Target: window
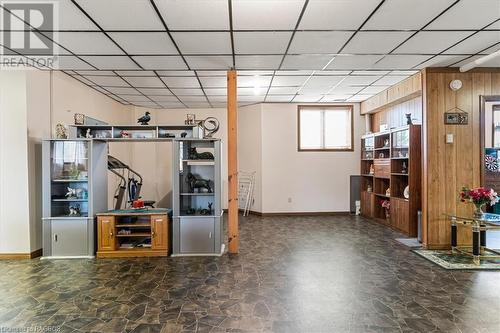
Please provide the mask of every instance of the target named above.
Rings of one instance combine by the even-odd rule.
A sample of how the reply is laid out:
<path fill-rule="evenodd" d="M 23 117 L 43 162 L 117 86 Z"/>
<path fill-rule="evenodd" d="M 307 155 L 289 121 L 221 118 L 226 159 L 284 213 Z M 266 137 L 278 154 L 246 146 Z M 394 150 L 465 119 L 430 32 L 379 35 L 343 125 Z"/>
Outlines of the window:
<path fill-rule="evenodd" d="M 353 139 L 353 129 L 352 106 L 326 106 L 322 107 L 314 106 L 298 106 L 298 151 L 352 151 L 353 147 L 352 143 Z"/>

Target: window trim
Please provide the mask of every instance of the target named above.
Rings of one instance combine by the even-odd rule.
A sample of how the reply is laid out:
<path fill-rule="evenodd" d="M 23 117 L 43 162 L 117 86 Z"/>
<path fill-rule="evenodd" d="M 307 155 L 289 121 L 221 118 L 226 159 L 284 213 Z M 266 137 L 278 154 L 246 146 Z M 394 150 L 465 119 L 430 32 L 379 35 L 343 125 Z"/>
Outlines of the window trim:
<path fill-rule="evenodd" d="M 298 105 L 297 110 L 297 151 L 300 152 L 354 152 L 354 108 L 352 104 L 348 104 L 342 105 L 338 104 L 336 105 Z M 317 148 L 307 149 L 301 148 L 300 135 L 300 114 L 301 110 L 310 108 L 331 109 L 348 109 L 350 114 L 351 122 L 351 144 L 350 148 L 337 149 L 325 148 Z"/>

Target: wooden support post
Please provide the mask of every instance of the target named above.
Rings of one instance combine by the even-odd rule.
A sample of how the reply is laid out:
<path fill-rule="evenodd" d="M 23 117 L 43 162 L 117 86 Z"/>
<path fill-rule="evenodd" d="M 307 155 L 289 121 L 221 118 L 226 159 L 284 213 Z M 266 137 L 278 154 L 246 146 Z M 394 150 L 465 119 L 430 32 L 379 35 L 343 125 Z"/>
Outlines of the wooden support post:
<path fill-rule="evenodd" d="M 227 117 L 228 139 L 228 177 L 229 191 L 228 196 L 229 200 L 228 209 L 228 215 L 229 253 L 238 253 L 239 230 L 238 223 L 238 183 L 237 146 L 237 74 L 236 70 L 232 69 L 227 72 Z"/>

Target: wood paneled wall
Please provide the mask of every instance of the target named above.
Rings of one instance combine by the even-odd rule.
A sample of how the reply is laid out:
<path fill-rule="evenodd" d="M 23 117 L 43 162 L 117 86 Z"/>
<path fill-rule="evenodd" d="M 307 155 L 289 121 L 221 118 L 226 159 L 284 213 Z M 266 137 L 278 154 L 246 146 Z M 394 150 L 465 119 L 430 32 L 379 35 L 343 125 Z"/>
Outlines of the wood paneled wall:
<path fill-rule="evenodd" d="M 423 154 L 423 241 L 426 246 L 433 249 L 450 248 L 450 225 L 444 214 L 448 213 L 457 214 L 472 214 L 472 206 L 459 202 L 458 195 L 462 186 L 480 186 L 480 95 L 500 95 L 500 71 L 496 69 L 484 69 L 462 73 L 455 69 L 445 69 L 427 68 L 423 74 L 423 135 L 424 139 Z M 444 113 L 457 107 L 467 112 L 470 120 L 467 125 L 444 125 Z M 458 242 L 462 245 L 471 243 L 470 230 L 460 230 Z M 462 80 L 463 86 L 460 90 L 454 92 L 449 87 L 449 82 L 456 79 Z M 445 144 L 446 134 L 453 134 L 455 141 L 451 144 Z"/>
<path fill-rule="evenodd" d="M 411 113 L 413 118 L 417 119 L 419 123 L 422 121 L 422 97 L 417 97 L 407 101 L 396 105 L 381 109 L 377 112 L 371 115 L 371 132 L 378 132 L 381 124 L 388 124 L 390 128 L 393 127 L 398 127 L 406 125 L 406 118 L 405 114 Z"/>

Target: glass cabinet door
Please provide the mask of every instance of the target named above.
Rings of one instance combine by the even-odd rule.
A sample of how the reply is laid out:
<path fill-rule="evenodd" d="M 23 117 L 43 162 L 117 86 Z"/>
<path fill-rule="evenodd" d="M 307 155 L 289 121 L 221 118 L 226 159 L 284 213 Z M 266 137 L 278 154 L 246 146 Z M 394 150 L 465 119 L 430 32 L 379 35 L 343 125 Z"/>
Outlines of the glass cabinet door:
<path fill-rule="evenodd" d="M 54 217 L 84 217 L 88 216 L 88 193 L 89 141 L 51 141 L 51 215 Z"/>

